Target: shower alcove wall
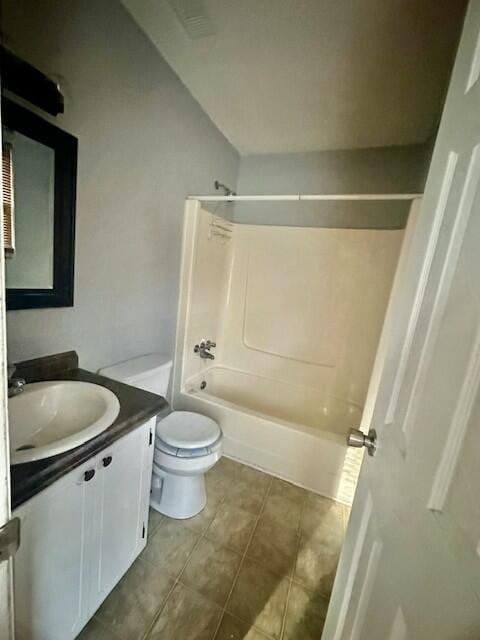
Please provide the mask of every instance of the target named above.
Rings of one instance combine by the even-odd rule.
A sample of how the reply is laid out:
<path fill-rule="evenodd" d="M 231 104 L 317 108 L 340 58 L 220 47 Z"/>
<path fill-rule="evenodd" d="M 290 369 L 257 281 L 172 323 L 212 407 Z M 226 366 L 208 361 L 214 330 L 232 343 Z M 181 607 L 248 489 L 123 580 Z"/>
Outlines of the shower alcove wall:
<path fill-rule="evenodd" d="M 197 411 L 217 419 L 224 433 L 224 454 L 340 501 L 351 504 L 363 453 L 345 446 L 348 429 L 360 426 L 381 330 L 404 235 L 404 229 L 324 227 L 234 223 L 206 209 L 219 210 L 194 198 L 186 202 L 173 395 L 174 408 Z M 193 349 L 203 339 L 216 340 L 215 361 L 201 359 Z M 248 207 L 260 206 L 253 201 Z"/>

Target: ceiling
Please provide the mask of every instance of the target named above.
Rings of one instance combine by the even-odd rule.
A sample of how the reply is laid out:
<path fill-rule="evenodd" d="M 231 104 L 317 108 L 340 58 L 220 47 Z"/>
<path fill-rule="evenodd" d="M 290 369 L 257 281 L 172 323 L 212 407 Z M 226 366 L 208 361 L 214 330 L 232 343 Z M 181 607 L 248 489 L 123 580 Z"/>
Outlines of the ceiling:
<path fill-rule="evenodd" d="M 438 121 L 466 4 L 465 0 L 121 0 L 131 14 L 223 134 L 242 154 L 299 152 L 423 143 L 433 134 Z"/>

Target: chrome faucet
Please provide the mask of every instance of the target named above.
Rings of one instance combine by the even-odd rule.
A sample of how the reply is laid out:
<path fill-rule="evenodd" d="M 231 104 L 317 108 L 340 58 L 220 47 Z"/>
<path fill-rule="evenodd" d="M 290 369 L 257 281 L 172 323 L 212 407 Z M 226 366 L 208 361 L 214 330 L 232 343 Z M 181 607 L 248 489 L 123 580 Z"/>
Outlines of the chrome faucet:
<path fill-rule="evenodd" d="M 15 370 L 16 369 L 14 365 L 8 365 L 8 397 L 12 397 L 17 395 L 23 392 L 26 381 L 22 378 L 17 378 L 13 377 Z"/>
<path fill-rule="evenodd" d="M 200 358 L 214 360 L 215 356 L 211 353 L 210 354 L 210 349 L 215 348 L 217 344 L 213 341 L 209 340 L 202 340 L 200 343 L 195 345 L 194 349 L 194 353 L 198 353 Z"/>

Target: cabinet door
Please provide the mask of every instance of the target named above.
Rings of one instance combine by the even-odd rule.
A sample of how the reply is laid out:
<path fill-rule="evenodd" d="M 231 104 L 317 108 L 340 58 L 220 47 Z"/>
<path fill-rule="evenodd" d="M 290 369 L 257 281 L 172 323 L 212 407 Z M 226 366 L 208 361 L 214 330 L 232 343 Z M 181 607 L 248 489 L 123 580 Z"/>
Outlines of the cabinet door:
<path fill-rule="evenodd" d="M 92 587 L 90 609 L 92 615 L 104 599 L 129 567 L 145 545 L 147 531 L 149 492 L 153 454 L 153 432 L 151 437 L 152 420 L 119 440 L 99 455 L 97 462 L 97 485 L 94 540 L 97 547 L 93 557 Z"/>
<path fill-rule="evenodd" d="M 88 618 L 88 558 L 91 553 L 90 524 L 92 520 L 96 479 L 92 473 L 97 459 L 93 459 L 71 472 L 20 507 L 14 513 L 21 518 L 21 543 L 14 560 L 14 577 L 16 636 L 18 640 L 70 640 L 76 637 Z"/>

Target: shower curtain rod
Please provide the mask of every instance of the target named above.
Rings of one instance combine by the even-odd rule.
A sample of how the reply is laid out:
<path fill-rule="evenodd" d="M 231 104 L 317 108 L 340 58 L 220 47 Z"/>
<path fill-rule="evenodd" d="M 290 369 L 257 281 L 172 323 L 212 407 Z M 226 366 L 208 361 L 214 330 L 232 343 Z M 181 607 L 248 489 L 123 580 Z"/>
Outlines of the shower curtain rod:
<path fill-rule="evenodd" d="M 226 196 L 204 195 L 194 195 L 188 196 L 187 200 L 197 200 L 203 202 L 224 202 L 247 201 L 346 201 L 375 201 L 414 200 L 422 197 L 424 193 L 387 193 L 383 194 L 319 194 L 305 195 L 301 194 L 285 195 L 232 195 Z"/>

